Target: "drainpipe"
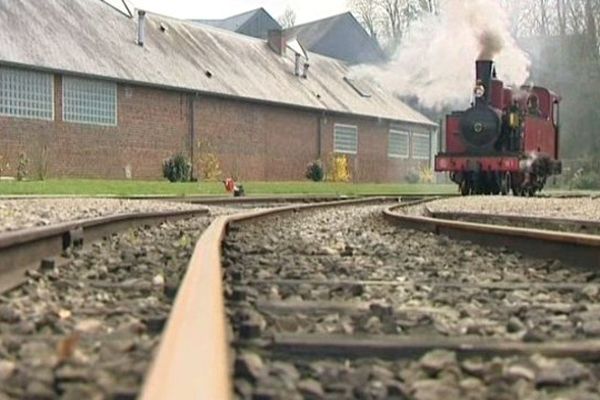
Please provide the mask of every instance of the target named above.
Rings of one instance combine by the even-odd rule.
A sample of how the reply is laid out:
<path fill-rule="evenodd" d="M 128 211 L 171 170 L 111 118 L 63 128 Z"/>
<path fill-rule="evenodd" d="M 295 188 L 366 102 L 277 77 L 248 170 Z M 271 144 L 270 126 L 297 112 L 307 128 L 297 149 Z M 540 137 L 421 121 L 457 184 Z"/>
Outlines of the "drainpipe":
<path fill-rule="evenodd" d="M 195 151 L 195 144 L 196 140 L 195 133 L 195 99 L 198 94 L 191 94 L 189 103 L 190 105 L 190 142 L 191 140 L 190 148 L 190 152 L 191 168 L 190 175 L 192 182 L 195 177 L 195 165 L 194 161 Z"/>
<path fill-rule="evenodd" d="M 326 117 L 325 113 L 323 111 L 323 113 L 319 115 L 318 121 L 317 140 L 317 149 L 318 159 L 322 159 L 322 142 L 323 126 L 323 122 Z"/>
<path fill-rule="evenodd" d="M 143 47 L 144 46 L 145 38 L 145 22 L 146 12 L 143 10 L 138 10 L 138 38 L 137 42 L 139 46 Z"/>

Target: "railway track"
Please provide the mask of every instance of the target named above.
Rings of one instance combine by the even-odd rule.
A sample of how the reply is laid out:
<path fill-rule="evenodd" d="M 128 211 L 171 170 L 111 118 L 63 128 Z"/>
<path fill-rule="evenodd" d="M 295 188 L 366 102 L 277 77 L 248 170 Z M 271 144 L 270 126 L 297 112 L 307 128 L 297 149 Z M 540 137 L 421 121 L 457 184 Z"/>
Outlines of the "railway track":
<path fill-rule="evenodd" d="M 468 227 L 478 226 L 475 241 L 487 230 L 501 236 L 498 227 L 467 223 L 458 234 L 439 223 L 465 223 L 426 218 L 419 222 L 398 212 L 398 206 L 383 206 L 394 200 L 381 198 L 296 205 L 240 212 L 239 204 L 206 216 L 130 231 L 81 250 L 66 250 L 67 260 L 28 275 L 28 284 L 0 297 L 0 390 L 12 398 L 91 398 L 98 396 L 129 398 L 137 396 L 143 381 L 142 399 L 229 398 L 459 398 L 544 398 L 559 395 L 569 398 L 597 398 L 598 383 L 597 362 L 600 358 L 600 312 L 595 305 L 600 298 L 600 280 L 582 255 L 594 236 L 571 234 L 580 241 L 571 251 L 575 258 L 562 262 L 525 257 L 515 253 L 448 239 L 442 235 L 464 239 Z M 542 244 L 549 240 L 536 230 L 520 229 Z M 195 235 L 207 228 L 194 248 Z"/>
<path fill-rule="evenodd" d="M 215 218 L 241 211 L 235 207 L 229 206 L 208 208 L 120 214 L 0 233 L 0 398 L 18 399 L 91 398 L 136 398 L 148 367 L 193 252 L 196 240 Z M 259 207 L 270 206 L 260 201 Z"/>
<path fill-rule="evenodd" d="M 142 398 L 409 398 L 555 398 L 594 398 L 598 396 L 597 362 L 600 358 L 600 315 L 595 304 L 600 298 L 600 284 L 595 269 L 577 262 L 588 256 L 578 256 L 567 263 L 540 258 L 530 258 L 511 251 L 446 239 L 457 233 L 440 228 L 440 220 L 421 220 L 421 227 L 444 235 L 437 235 L 412 229 L 419 226 L 415 219 L 397 218 L 396 210 L 388 208 L 384 216 L 381 206 L 362 205 L 301 214 L 301 209 L 286 209 L 287 215 L 276 216 L 275 211 L 223 219 L 212 225 L 199 242 L 195 257 L 195 293 L 181 293 L 177 301 L 195 316 L 172 316 Z M 496 237 L 507 233 L 494 226 L 477 225 L 476 236 L 487 230 Z M 537 230 L 520 229 L 542 244 L 550 238 Z M 592 236 L 572 234 L 584 244 Z M 220 243 L 224 238 L 222 266 L 219 255 Z M 234 361 L 234 375 L 229 374 L 230 356 Z M 190 371 L 201 370 L 208 371 L 200 377 Z M 574 254 L 583 250 L 575 245 Z"/>

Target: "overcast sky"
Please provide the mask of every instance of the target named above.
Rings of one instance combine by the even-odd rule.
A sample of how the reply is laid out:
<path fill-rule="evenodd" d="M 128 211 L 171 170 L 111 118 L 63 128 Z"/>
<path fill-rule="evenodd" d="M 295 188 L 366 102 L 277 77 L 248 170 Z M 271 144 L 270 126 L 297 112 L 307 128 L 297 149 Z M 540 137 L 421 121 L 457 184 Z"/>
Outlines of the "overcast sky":
<path fill-rule="evenodd" d="M 175 17 L 189 19 L 193 18 L 218 19 L 234 15 L 257 8 L 263 7 L 275 18 L 282 14 L 288 5 L 296 11 L 297 17 L 297 23 L 302 23 L 341 13 L 347 10 L 347 0 L 132 0 L 133 4 L 140 8 Z M 110 0 L 110 2 L 121 2 L 118 0 Z"/>

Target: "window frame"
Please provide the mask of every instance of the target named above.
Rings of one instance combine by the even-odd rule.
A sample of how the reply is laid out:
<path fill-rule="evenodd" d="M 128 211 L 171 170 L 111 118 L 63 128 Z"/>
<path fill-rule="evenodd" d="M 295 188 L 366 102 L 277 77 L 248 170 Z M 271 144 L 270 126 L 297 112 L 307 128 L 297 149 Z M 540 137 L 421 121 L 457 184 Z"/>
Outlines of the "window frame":
<path fill-rule="evenodd" d="M 99 126 L 108 127 L 117 127 L 119 115 L 118 114 L 118 83 L 111 81 L 81 77 L 73 76 L 62 76 L 62 118 L 64 122 L 68 123 Z M 109 85 L 114 88 L 114 123 L 108 123 L 96 121 L 88 121 L 67 119 L 66 94 L 66 82 L 70 80 L 84 81 Z"/>
<path fill-rule="evenodd" d="M 22 68 L 16 68 L 8 66 L 4 66 L 0 65 L 0 70 L 5 69 L 3 70 L 16 71 L 17 73 L 36 74 L 34 75 L 44 76 L 48 79 L 50 83 L 49 87 L 50 95 L 50 110 L 51 114 L 49 117 L 45 117 L 32 115 L 26 115 L 10 113 L 5 113 L 0 110 L 0 117 L 15 118 L 26 119 L 44 121 L 54 121 L 56 112 L 55 111 L 55 79 L 54 74 L 46 72 Z M 14 102 L 22 101 L 22 99 L 8 99 Z M 32 95 L 29 92 L 28 95 Z M 11 109 L 8 106 L 7 109 Z"/>
<path fill-rule="evenodd" d="M 357 155 L 359 151 L 359 137 L 358 126 L 354 125 L 340 124 L 335 123 L 333 131 L 333 152 L 337 154 Z M 336 146 L 336 133 L 338 128 L 347 128 L 355 130 L 356 144 L 355 146 L 356 150 L 354 151 L 342 150 L 338 150 Z"/>
<path fill-rule="evenodd" d="M 388 158 L 395 159 L 410 159 L 411 147 L 411 134 L 409 130 L 407 130 L 396 128 L 390 128 L 388 134 Z M 391 152 L 391 139 L 392 135 L 398 135 L 406 137 L 406 154 L 397 154 Z"/>
<path fill-rule="evenodd" d="M 432 151 L 431 134 L 424 133 L 420 132 L 412 132 L 411 135 L 411 151 L 412 159 L 417 160 L 430 160 Z M 428 149 L 427 156 L 417 156 L 415 153 L 415 137 L 419 137 L 426 138 L 428 142 Z"/>

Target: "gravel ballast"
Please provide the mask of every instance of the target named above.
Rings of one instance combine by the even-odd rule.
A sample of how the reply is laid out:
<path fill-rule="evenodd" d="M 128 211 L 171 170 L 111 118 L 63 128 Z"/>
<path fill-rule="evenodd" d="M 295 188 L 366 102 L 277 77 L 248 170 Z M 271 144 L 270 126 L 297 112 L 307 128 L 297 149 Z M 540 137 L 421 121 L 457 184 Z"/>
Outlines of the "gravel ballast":
<path fill-rule="evenodd" d="M 425 205 L 433 212 L 460 212 L 485 213 L 543 217 L 600 221 L 600 198 L 595 199 L 589 198 L 528 198 L 492 196 L 470 196 L 444 199 L 431 202 Z M 416 208 L 423 209 L 424 205 Z"/>
<path fill-rule="evenodd" d="M 490 249 L 429 234 L 399 229 L 386 223 L 381 214 L 381 206 L 333 209 L 233 226 L 224 246 L 223 264 L 226 271 L 226 288 L 231 326 L 238 343 L 236 347 L 235 382 L 237 397 L 244 399 L 260 398 L 369 399 L 404 398 L 424 400 L 442 398 L 498 399 L 595 398 L 599 396 L 597 367 L 568 358 L 560 359 L 532 356 L 458 360 L 456 353 L 432 351 L 416 361 L 368 359 L 308 359 L 256 351 L 245 344 L 259 338 L 268 341 L 276 335 L 340 335 L 351 337 L 377 336 L 447 338 L 485 338 L 529 343 L 600 338 L 600 313 L 596 304 L 600 299 L 600 281 L 593 270 L 576 269 L 552 260 L 530 259 L 505 249 Z M 501 283 L 506 284 L 504 289 L 481 287 Z M 573 283 L 572 289 L 559 288 L 563 283 Z"/>
<path fill-rule="evenodd" d="M 144 200 L 93 199 L 23 199 L 21 200 L 0 200 L 0 232 L 12 231 L 27 228 L 50 225 L 63 222 L 107 216 L 115 214 L 123 214 L 143 212 L 153 212 L 187 210 L 202 208 L 196 205 L 182 203 Z"/>

